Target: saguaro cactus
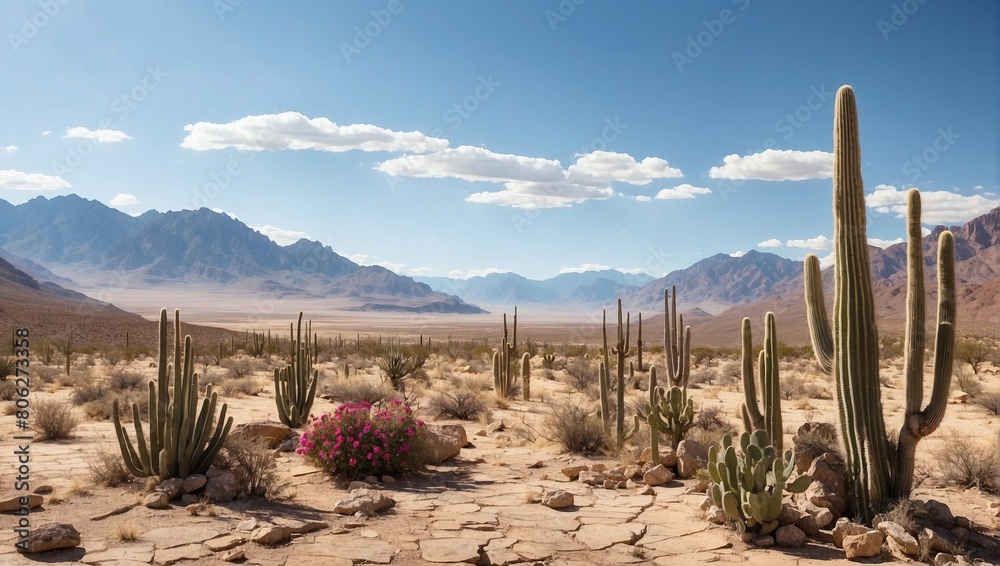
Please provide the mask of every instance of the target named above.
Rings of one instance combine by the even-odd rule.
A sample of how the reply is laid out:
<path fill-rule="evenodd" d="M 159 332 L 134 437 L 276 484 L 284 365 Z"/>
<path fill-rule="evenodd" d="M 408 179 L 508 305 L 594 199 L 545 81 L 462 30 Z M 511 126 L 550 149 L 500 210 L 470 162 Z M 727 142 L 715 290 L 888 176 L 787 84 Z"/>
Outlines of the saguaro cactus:
<path fill-rule="evenodd" d="M 310 341 L 311 323 L 307 323 L 306 331 L 303 336 L 302 327 L 303 312 L 299 312 L 297 328 L 290 328 L 290 334 L 295 331 L 295 338 L 291 341 L 291 353 L 289 365 L 282 368 L 275 368 L 274 373 L 275 401 L 280 421 L 287 426 L 294 428 L 301 426 L 306 422 L 313 404 L 318 383 L 318 370 L 312 369 L 313 359 Z"/>
<path fill-rule="evenodd" d="M 664 290 L 664 352 L 666 359 L 666 369 L 668 385 L 680 387 L 686 391 L 690 370 L 690 352 L 691 328 L 683 326 L 683 316 L 678 314 L 676 303 L 676 287 L 672 285 L 670 290 Z"/>
<path fill-rule="evenodd" d="M 173 477 L 183 478 L 191 474 L 202 474 L 207 471 L 226 438 L 233 423 L 232 417 L 226 418 L 227 405 L 223 403 L 212 434 L 217 395 L 209 384 L 199 412 L 197 405 L 198 395 L 198 376 L 194 371 L 194 360 L 190 335 L 184 338 L 182 354 L 179 311 L 175 311 L 174 324 L 174 364 L 167 365 L 167 312 L 164 308 L 160 313 L 159 339 L 158 377 L 156 382 L 149 381 L 149 444 L 143 434 L 138 405 L 131 404 L 137 445 L 133 447 L 126 430 L 120 421 L 118 401 L 113 402 L 113 416 L 114 426 L 126 467 L 131 473 L 139 477 L 158 476 L 162 479 Z M 169 386 L 171 368 L 174 375 L 172 396 Z"/>
<path fill-rule="evenodd" d="M 910 190 L 908 206 L 908 267 L 905 362 L 906 388 L 906 411 L 894 462 L 890 461 L 880 396 L 878 345 L 871 275 L 866 236 L 866 218 L 856 104 L 852 88 L 844 85 L 837 92 L 834 122 L 834 230 L 835 276 L 833 332 L 827 322 L 817 257 L 809 256 L 806 261 L 806 299 L 814 350 L 820 363 L 832 371 L 836 382 L 842 436 L 846 448 L 854 512 L 867 522 L 884 507 L 889 498 L 907 498 L 911 490 L 916 443 L 939 427 L 946 408 L 952 370 L 955 314 L 954 240 L 950 231 L 941 232 L 938 242 L 938 315 L 932 396 L 929 404 L 922 409 L 924 332 L 923 266 L 919 192 Z"/>
<path fill-rule="evenodd" d="M 526 401 L 530 400 L 530 354 L 526 352 L 522 355 L 521 364 L 521 370 L 523 394 L 523 400 Z"/>
<path fill-rule="evenodd" d="M 503 316 L 504 331 L 500 349 L 494 353 L 493 359 L 494 388 L 497 395 L 503 399 L 509 399 L 513 392 L 515 380 L 512 364 L 516 358 L 516 346 L 508 341 L 508 330 L 506 312 Z M 516 306 L 513 318 L 513 339 L 516 344 L 517 328 Z"/>
<path fill-rule="evenodd" d="M 631 353 L 630 342 L 630 314 L 626 313 L 623 326 L 622 305 L 621 299 L 618 299 L 618 310 L 617 341 L 610 349 L 608 345 L 606 323 L 606 311 L 604 315 L 603 337 L 604 349 L 604 360 L 601 371 L 601 391 L 602 419 L 607 431 L 609 418 L 608 413 L 610 377 L 609 353 L 615 354 L 617 370 L 616 377 L 616 407 L 615 438 L 616 446 L 620 448 L 625 439 L 624 413 L 625 367 L 626 357 Z"/>
<path fill-rule="evenodd" d="M 745 402 L 741 407 L 741 413 L 746 432 L 757 430 L 764 430 L 772 442 L 776 451 L 781 454 L 783 445 L 783 432 L 781 416 L 779 369 L 775 317 L 773 311 L 765 314 L 765 332 L 764 347 L 757 357 L 759 369 L 760 388 L 763 395 L 762 409 L 758 404 L 756 384 L 754 378 L 754 361 L 750 318 L 744 318 L 742 324 L 742 378 L 744 386 Z"/>

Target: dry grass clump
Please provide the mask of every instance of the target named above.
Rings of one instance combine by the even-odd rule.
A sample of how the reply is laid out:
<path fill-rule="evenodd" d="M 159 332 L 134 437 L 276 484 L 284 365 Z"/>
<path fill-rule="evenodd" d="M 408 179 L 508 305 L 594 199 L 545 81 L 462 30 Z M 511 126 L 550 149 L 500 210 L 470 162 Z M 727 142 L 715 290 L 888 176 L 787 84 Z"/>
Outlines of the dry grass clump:
<path fill-rule="evenodd" d="M 692 388 L 700 388 L 704 385 L 711 385 L 716 382 L 719 376 L 719 372 L 716 368 L 706 367 L 698 367 L 700 368 L 693 369 L 690 374 L 688 384 Z"/>
<path fill-rule="evenodd" d="M 686 432 L 685 437 L 696 441 L 707 447 L 714 445 L 721 446 L 722 439 L 725 435 L 735 433 L 735 431 L 729 424 L 723 413 L 721 405 L 706 405 L 696 413 L 694 425 Z"/>
<path fill-rule="evenodd" d="M 72 407 L 60 401 L 48 400 L 42 400 L 32 403 L 30 413 L 33 423 L 33 429 L 41 434 L 40 440 L 56 440 L 68 438 L 77 426 L 79 421 L 72 411 Z"/>
<path fill-rule="evenodd" d="M 488 374 L 464 374 L 460 375 L 450 375 L 448 378 L 449 385 L 455 389 L 464 389 L 477 392 L 485 392 L 491 390 L 493 386 L 492 376 Z"/>
<path fill-rule="evenodd" d="M 228 371 L 228 377 L 235 378 L 244 378 L 250 376 L 256 371 L 266 369 L 266 364 L 260 360 L 246 357 L 241 357 L 235 358 L 231 357 L 223 360 L 220 365 Z"/>
<path fill-rule="evenodd" d="M 139 529 L 134 522 L 129 521 L 119 520 L 115 525 L 111 533 L 111 538 L 118 541 L 125 542 L 132 542 L 140 538 L 140 534 Z"/>
<path fill-rule="evenodd" d="M 64 375 L 64 370 L 60 368 L 42 365 L 31 365 L 31 379 L 34 386 L 47 385 L 55 381 L 59 376 Z"/>
<path fill-rule="evenodd" d="M 461 387 L 448 391 L 437 391 L 429 399 L 427 407 L 440 418 L 446 418 L 470 421 L 478 420 L 480 416 L 487 412 L 487 406 L 483 396 L 480 392 Z"/>
<path fill-rule="evenodd" d="M 17 390 L 14 379 L 4 381 L 0 381 L 0 400 L 5 401 L 13 401 L 17 396 Z"/>
<path fill-rule="evenodd" d="M 336 378 L 329 380 L 322 385 L 322 397 L 342 402 L 367 402 L 373 404 L 383 401 L 394 400 L 403 400 L 403 395 L 384 382 L 374 383 L 360 376 L 356 376 L 348 379 Z"/>
<path fill-rule="evenodd" d="M 984 408 L 992 414 L 1000 416 L 1000 389 L 995 389 L 983 392 L 973 396 L 972 400 L 975 404 Z"/>
<path fill-rule="evenodd" d="M 952 430 L 946 437 L 944 442 L 934 453 L 939 475 L 946 482 L 964 487 L 977 487 L 982 491 L 994 494 L 1000 494 L 1000 448 L 983 443 L 979 443 Z"/>
<path fill-rule="evenodd" d="M 71 403 L 76 406 L 83 405 L 87 403 L 105 398 L 111 391 L 102 383 L 90 383 L 76 387 L 70 397 Z"/>
<path fill-rule="evenodd" d="M 233 398 L 241 398 L 245 396 L 256 396 L 262 389 L 253 382 L 252 378 L 232 378 L 223 380 L 218 386 L 218 390 L 222 396 Z"/>
<path fill-rule="evenodd" d="M 146 388 L 149 379 L 138 372 L 121 369 L 116 369 L 110 373 L 108 384 L 112 390 L 119 391 L 130 389 Z"/>
<path fill-rule="evenodd" d="M 239 491 L 254 496 L 259 496 L 271 500 L 280 498 L 288 487 L 287 483 L 283 481 L 277 472 L 276 463 L 271 451 L 258 440 L 250 440 L 233 437 L 227 437 L 222 450 L 213 463 L 216 468 L 232 470 L 236 477 Z"/>
<path fill-rule="evenodd" d="M 545 418 L 543 422 L 543 437 L 562 446 L 566 451 L 584 454 L 591 454 L 605 452 L 609 446 L 608 438 L 605 433 L 598 411 L 588 404 L 570 400 L 550 403 L 551 411 Z"/>
<path fill-rule="evenodd" d="M 978 376 L 971 371 L 971 369 L 961 366 L 954 371 L 954 375 L 959 389 L 973 398 L 980 396 L 983 392 L 983 387 Z"/>
<path fill-rule="evenodd" d="M 131 422 L 133 414 L 131 407 L 132 403 L 137 403 L 141 419 L 146 419 L 148 415 L 148 394 L 137 390 L 126 390 L 119 392 L 110 392 L 106 395 L 83 403 L 81 409 L 89 420 L 108 420 L 112 419 L 114 408 L 114 401 L 117 400 L 119 404 L 119 417 L 126 422 Z"/>
<path fill-rule="evenodd" d="M 109 451 L 103 448 L 89 455 L 86 459 L 91 479 L 94 483 L 106 487 L 117 487 L 129 483 L 133 477 L 125 466 L 121 454 Z"/>
<path fill-rule="evenodd" d="M 598 383 L 599 377 L 597 366 L 582 358 L 574 358 L 560 368 L 565 371 L 566 377 L 565 382 L 578 391 L 586 391 L 594 386 Z"/>

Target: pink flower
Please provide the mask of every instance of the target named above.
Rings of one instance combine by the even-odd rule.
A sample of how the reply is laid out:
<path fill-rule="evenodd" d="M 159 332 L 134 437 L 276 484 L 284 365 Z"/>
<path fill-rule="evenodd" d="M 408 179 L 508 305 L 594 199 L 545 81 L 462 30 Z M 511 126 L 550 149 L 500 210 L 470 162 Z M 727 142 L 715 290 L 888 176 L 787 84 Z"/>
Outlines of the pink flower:
<path fill-rule="evenodd" d="M 356 466 L 357 464 L 357 460 L 354 458 L 350 458 L 349 463 L 352 466 Z"/>

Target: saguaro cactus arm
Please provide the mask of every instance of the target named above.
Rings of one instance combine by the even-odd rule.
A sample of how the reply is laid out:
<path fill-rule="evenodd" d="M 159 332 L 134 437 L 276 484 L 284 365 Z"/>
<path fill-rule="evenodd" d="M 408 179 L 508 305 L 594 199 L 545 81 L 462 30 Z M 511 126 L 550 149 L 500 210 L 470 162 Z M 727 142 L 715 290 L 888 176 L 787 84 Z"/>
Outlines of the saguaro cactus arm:
<path fill-rule="evenodd" d="M 754 361 L 752 339 L 751 320 L 745 316 L 742 322 L 741 358 L 742 366 L 741 376 L 743 383 L 745 402 L 741 407 L 741 413 L 746 433 L 764 429 L 764 417 L 758 405 L 756 384 L 754 376 Z"/>
<path fill-rule="evenodd" d="M 831 372 L 833 367 L 833 338 L 827 313 L 819 261 L 818 257 L 813 254 L 807 254 L 805 261 L 804 272 L 808 327 L 815 356 L 824 372 Z"/>

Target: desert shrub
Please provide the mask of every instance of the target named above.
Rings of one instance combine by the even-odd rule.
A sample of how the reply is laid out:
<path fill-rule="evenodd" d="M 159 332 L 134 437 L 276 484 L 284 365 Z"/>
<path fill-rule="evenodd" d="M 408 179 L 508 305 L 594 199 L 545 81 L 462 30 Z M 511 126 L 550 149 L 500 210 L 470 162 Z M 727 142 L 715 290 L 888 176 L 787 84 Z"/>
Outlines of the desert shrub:
<path fill-rule="evenodd" d="M 827 400 L 832 399 L 832 395 L 828 387 L 824 385 L 815 383 L 807 383 L 803 385 L 803 392 L 804 396 L 810 399 L 822 399 Z"/>
<path fill-rule="evenodd" d="M 814 427 L 796 434 L 793 438 L 793 442 L 796 459 L 811 462 L 816 458 L 828 452 L 838 454 L 843 458 L 844 456 L 841 451 L 838 436 L 832 427 L 828 428 L 824 425 Z"/>
<path fill-rule="evenodd" d="M 263 361 L 244 357 L 235 358 L 231 357 L 222 361 L 221 366 L 228 371 L 228 377 L 235 378 L 243 378 L 248 377 L 256 371 L 266 369 L 266 365 Z"/>
<path fill-rule="evenodd" d="M 448 378 L 449 385 L 455 389 L 464 389 L 476 392 L 483 392 L 491 390 L 493 386 L 492 377 L 487 374 L 464 374 L 460 375 L 450 375 Z"/>
<path fill-rule="evenodd" d="M 0 381 L 0 400 L 5 401 L 13 401 L 17 396 L 17 388 L 14 380 L 8 380 L 4 381 Z"/>
<path fill-rule="evenodd" d="M 86 459 L 92 481 L 105 487 L 117 487 L 128 483 L 133 478 L 127 469 L 120 453 L 109 451 L 101 448 L 96 452 L 90 454 Z"/>
<path fill-rule="evenodd" d="M 107 395 L 83 403 L 81 409 L 90 420 L 111 420 L 114 409 L 114 400 L 119 401 L 119 417 L 125 422 L 131 422 L 133 414 L 131 407 L 133 402 L 137 404 L 140 412 L 140 419 L 148 419 L 148 393 L 133 390 L 127 390 L 120 392 L 111 392 Z"/>
<path fill-rule="evenodd" d="M 206 371 L 199 376 L 199 389 L 201 392 L 205 392 L 208 385 L 212 385 L 214 390 L 218 391 L 218 390 L 221 385 L 227 379 L 227 372 Z"/>
<path fill-rule="evenodd" d="M 113 390 L 118 391 L 129 389 L 147 388 L 148 378 L 137 372 L 118 369 L 111 372 L 109 376 L 109 385 Z"/>
<path fill-rule="evenodd" d="M 694 426 L 707 430 L 714 428 L 728 428 L 728 423 L 722 414 L 722 405 L 711 405 L 702 407 L 695 418 Z"/>
<path fill-rule="evenodd" d="M 68 375 L 64 373 L 59 375 L 55 379 L 56 383 L 63 387 L 74 387 L 88 384 L 93 381 L 93 376 L 89 368 L 81 369 L 74 368 Z"/>
<path fill-rule="evenodd" d="M 710 385 L 715 381 L 718 376 L 718 372 L 715 368 L 703 367 L 692 370 L 689 377 L 689 386 L 693 388 L 699 388 L 703 385 Z"/>
<path fill-rule="evenodd" d="M 33 420 L 33 428 L 43 436 L 38 440 L 56 440 L 68 438 L 79 423 L 70 406 L 62 402 L 51 400 L 41 400 L 32 403 L 30 415 Z"/>
<path fill-rule="evenodd" d="M 994 415 L 1000 415 L 1000 389 L 994 389 L 979 394 L 972 398 L 974 403 L 986 409 Z"/>
<path fill-rule="evenodd" d="M 232 470 L 237 480 L 239 491 L 254 496 L 259 496 L 268 499 L 275 499 L 280 498 L 289 485 L 281 479 L 277 471 L 276 463 L 271 451 L 258 440 L 251 440 L 229 436 L 214 463 L 217 468 Z"/>
<path fill-rule="evenodd" d="M 780 389 L 781 395 L 784 400 L 789 400 L 804 396 L 806 386 L 801 376 L 795 373 L 786 373 L 780 377 Z"/>
<path fill-rule="evenodd" d="M 352 479 L 373 475 L 378 477 L 384 474 L 395 475 L 407 473 L 416 470 L 422 463 L 423 452 L 422 447 L 423 421 L 416 419 L 410 407 L 399 401 L 392 401 L 380 407 L 374 407 L 367 403 L 348 403 L 340 406 L 334 412 L 313 418 L 307 431 L 302 434 L 297 452 L 327 473 L 345 479 Z"/>
<path fill-rule="evenodd" d="M 0 356 L 0 380 L 6 377 L 15 375 L 16 371 L 16 358 L 9 356 Z"/>
<path fill-rule="evenodd" d="M 570 359 L 569 363 L 563 365 L 561 369 L 563 369 L 567 375 L 566 382 L 579 391 L 585 391 L 599 381 L 598 367 L 581 357 Z"/>
<path fill-rule="evenodd" d="M 32 383 L 38 385 L 46 385 L 56 380 L 59 376 L 64 375 L 63 370 L 57 367 L 32 365 L 31 368 L 31 375 Z"/>
<path fill-rule="evenodd" d="M 383 351 L 375 360 L 383 377 L 395 389 L 399 391 L 405 391 L 404 378 L 421 378 L 417 371 L 422 369 L 425 359 L 420 356 L 408 356 L 401 348 L 390 346 Z M 428 381 L 424 375 L 422 381 Z"/>
<path fill-rule="evenodd" d="M 381 402 L 395 400 L 402 400 L 402 395 L 386 383 L 373 383 L 361 377 L 348 378 L 350 379 L 336 378 L 332 379 L 322 385 L 323 397 L 347 403 L 354 402 L 362 402 L 370 404 L 377 404 Z"/>
<path fill-rule="evenodd" d="M 551 404 L 551 411 L 544 420 L 543 425 L 544 432 L 542 436 L 549 440 L 557 443 L 570 452 L 585 454 L 599 453 L 606 450 L 609 445 L 608 439 L 597 411 L 588 405 L 568 400 Z"/>
<path fill-rule="evenodd" d="M 428 409 L 435 413 L 439 418 L 448 418 L 471 421 L 476 420 L 488 410 L 481 393 L 466 388 L 458 388 L 450 391 L 439 391 L 431 396 L 428 403 Z"/>
<path fill-rule="evenodd" d="M 953 431 L 945 439 L 944 443 L 934 451 L 940 477 L 946 482 L 964 487 L 976 487 L 988 493 L 1000 494 L 1000 451 L 995 447 L 975 442 L 968 437 Z"/>
<path fill-rule="evenodd" d="M 109 389 L 102 383 L 91 383 L 76 387 L 71 395 L 70 400 L 73 405 L 82 405 L 89 402 L 102 399 L 109 394 Z"/>
<path fill-rule="evenodd" d="M 983 392 L 983 387 L 978 376 L 969 369 L 964 366 L 960 366 L 955 369 L 954 373 L 958 387 L 965 393 L 974 398 L 980 396 Z"/>
<path fill-rule="evenodd" d="M 233 378 L 229 379 L 225 379 L 222 383 L 217 386 L 221 396 L 233 398 L 240 398 L 246 396 L 255 396 L 260 392 L 261 388 L 254 384 L 251 378 Z"/>

